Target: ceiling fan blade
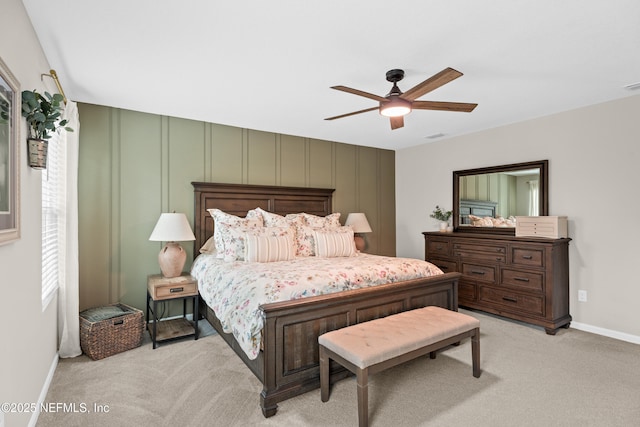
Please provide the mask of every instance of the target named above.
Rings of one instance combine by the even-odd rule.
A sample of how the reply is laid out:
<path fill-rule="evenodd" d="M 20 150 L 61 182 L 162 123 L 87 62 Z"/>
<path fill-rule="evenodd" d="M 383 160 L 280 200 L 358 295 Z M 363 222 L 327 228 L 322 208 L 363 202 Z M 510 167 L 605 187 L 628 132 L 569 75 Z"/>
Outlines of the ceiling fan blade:
<path fill-rule="evenodd" d="M 324 119 L 326 120 L 332 120 L 350 116 L 366 112 L 377 110 L 380 108 L 378 107 L 372 107 L 370 108 L 353 112 L 336 116 L 327 118 Z"/>
<path fill-rule="evenodd" d="M 447 68 L 436 74 L 403 93 L 400 97 L 404 99 L 412 101 L 422 96 L 463 75 L 463 73 L 451 68 Z"/>
<path fill-rule="evenodd" d="M 396 117 L 390 117 L 391 129 L 394 130 L 400 128 L 402 128 L 404 125 L 404 116 L 400 116 Z"/>
<path fill-rule="evenodd" d="M 386 98 L 373 94 L 355 89 L 344 86 L 338 85 L 340 86 L 334 86 L 330 88 L 337 90 L 338 90 L 357 95 L 381 102 L 385 102 L 388 101 Z"/>
<path fill-rule="evenodd" d="M 472 103 L 445 102 L 435 101 L 413 101 L 412 105 L 412 109 L 429 110 L 451 111 L 460 112 L 469 112 L 473 111 L 478 104 Z"/>

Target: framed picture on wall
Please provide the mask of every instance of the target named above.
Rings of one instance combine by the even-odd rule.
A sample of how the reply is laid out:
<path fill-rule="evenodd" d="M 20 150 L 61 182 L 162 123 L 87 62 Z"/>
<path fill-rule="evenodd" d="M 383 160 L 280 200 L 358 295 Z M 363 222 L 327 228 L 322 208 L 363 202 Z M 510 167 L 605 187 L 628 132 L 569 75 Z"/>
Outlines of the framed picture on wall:
<path fill-rule="evenodd" d="M 0 245 L 12 242 L 20 238 L 19 191 L 19 132 L 21 112 L 20 87 L 18 82 L 2 59 L 0 57 Z"/>

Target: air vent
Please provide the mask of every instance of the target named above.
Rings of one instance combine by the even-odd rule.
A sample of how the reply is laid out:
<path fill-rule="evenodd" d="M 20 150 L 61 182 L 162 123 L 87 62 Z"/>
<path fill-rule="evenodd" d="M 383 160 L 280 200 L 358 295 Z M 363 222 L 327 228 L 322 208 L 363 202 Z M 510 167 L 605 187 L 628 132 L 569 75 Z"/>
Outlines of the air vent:
<path fill-rule="evenodd" d="M 630 84 L 624 87 L 625 89 L 630 90 L 636 90 L 640 89 L 640 82 L 635 83 L 631 84 Z"/>
<path fill-rule="evenodd" d="M 446 135 L 442 133 L 438 133 L 425 137 L 428 139 L 435 139 L 440 138 Z"/>

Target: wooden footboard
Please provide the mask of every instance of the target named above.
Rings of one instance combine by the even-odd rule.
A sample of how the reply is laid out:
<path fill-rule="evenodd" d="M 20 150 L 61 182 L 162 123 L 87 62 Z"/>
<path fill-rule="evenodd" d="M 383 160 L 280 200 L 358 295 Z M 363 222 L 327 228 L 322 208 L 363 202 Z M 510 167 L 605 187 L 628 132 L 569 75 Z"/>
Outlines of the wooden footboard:
<path fill-rule="evenodd" d="M 434 277 L 395 283 L 284 302 L 268 304 L 262 307 L 265 319 L 262 342 L 263 349 L 255 360 L 249 360 L 231 334 L 223 333 L 219 323 L 211 309 L 206 309 L 208 320 L 263 384 L 261 395 L 261 407 L 265 418 L 274 415 L 277 409 L 277 403 L 316 388 L 320 387 L 318 336 L 328 331 L 412 309 L 433 305 L 457 311 L 459 273 L 447 273 Z M 351 374 L 336 364 L 331 371 L 332 382 Z"/>

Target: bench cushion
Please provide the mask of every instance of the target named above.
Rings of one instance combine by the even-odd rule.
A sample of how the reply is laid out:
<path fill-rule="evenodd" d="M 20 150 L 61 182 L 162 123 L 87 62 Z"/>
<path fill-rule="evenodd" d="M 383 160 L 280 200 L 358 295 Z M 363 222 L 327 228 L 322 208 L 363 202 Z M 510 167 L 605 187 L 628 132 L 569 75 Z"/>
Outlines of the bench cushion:
<path fill-rule="evenodd" d="M 480 326 L 479 320 L 464 314 L 433 306 L 424 307 L 357 324 L 323 334 L 319 338 L 319 344 L 336 353 L 360 368 L 365 368 L 468 331 Z"/>

